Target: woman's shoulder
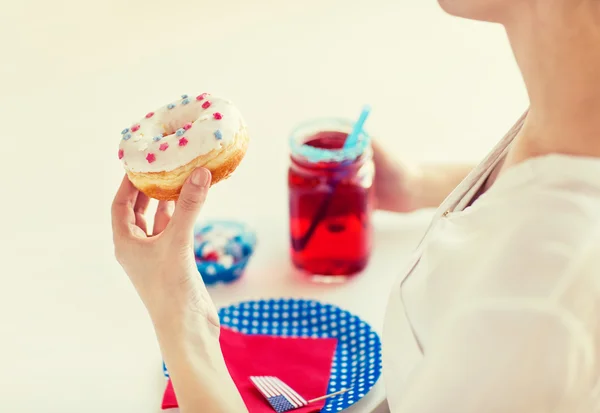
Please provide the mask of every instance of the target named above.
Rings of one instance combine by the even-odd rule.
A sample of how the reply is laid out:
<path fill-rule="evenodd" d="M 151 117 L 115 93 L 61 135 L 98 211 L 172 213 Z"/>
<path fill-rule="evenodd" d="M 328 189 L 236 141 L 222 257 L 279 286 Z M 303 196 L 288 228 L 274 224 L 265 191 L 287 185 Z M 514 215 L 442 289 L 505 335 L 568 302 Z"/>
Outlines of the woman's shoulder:
<path fill-rule="evenodd" d="M 574 260 L 585 248 L 589 248 L 591 239 L 598 239 L 600 245 L 600 159 L 576 159 L 559 156 L 551 156 L 528 161 L 508 170 L 469 209 L 448 218 L 453 227 L 463 228 L 472 244 L 472 252 L 478 252 L 471 260 L 479 266 L 474 270 L 481 276 L 473 276 L 472 294 L 486 296 L 544 295 L 564 278 Z M 600 269 L 600 248 L 597 248 L 597 259 Z"/>

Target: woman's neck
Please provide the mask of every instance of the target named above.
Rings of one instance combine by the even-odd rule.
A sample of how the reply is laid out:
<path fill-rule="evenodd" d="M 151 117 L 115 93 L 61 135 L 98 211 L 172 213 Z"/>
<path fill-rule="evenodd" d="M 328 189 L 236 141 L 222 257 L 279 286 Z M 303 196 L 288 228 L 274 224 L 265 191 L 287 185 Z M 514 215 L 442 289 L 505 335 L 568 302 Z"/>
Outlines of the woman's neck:
<path fill-rule="evenodd" d="M 581 0 L 562 7 L 544 0 L 546 4 L 521 10 L 505 26 L 528 91 L 531 106 L 528 118 L 518 139 L 520 146 L 530 152 L 527 157 L 555 152 L 579 155 L 600 156 L 600 7 L 597 2 Z"/>

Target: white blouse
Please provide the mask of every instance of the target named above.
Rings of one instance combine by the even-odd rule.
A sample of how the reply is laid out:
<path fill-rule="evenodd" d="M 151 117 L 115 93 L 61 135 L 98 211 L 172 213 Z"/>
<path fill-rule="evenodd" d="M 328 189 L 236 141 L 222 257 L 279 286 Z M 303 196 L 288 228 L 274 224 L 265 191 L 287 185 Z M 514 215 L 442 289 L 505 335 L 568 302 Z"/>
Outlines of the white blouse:
<path fill-rule="evenodd" d="M 384 329 L 384 371 L 389 406 L 392 413 L 588 413 L 600 411 L 600 203 L 600 159 L 552 155 L 530 159 L 507 169 L 472 206 L 468 205 L 495 166 L 505 155 L 512 140 L 522 125 L 524 116 L 490 154 L 443 203 L 404 274 L 392 289 Z"/>

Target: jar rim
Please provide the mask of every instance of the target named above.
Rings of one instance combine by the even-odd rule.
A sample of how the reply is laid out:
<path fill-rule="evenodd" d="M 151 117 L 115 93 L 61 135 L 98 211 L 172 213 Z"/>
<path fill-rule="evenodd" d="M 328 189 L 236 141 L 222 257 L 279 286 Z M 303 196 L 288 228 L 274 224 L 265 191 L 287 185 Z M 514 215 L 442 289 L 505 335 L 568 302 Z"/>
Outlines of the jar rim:
<path fill-rule="evenodd" d="M 331 149 L 318 148 L 304 144 L 303 140 L 320 132 L 337 132 L 350 133 L 355 122 L 342 118 L 332 118 L 322 117 L 308 120 L 297 125 L 292 131 L 289 139 L 291 152 L 292 156 L 300 156 L 308 161 L 312 163 L 329 162 L 342 162 L 356 159 L 362 155 L 368 147 L 370 142 L 370 138 L 367 132 L 363 129 L 360 134 L 356 144 L 349 148 Z"/>

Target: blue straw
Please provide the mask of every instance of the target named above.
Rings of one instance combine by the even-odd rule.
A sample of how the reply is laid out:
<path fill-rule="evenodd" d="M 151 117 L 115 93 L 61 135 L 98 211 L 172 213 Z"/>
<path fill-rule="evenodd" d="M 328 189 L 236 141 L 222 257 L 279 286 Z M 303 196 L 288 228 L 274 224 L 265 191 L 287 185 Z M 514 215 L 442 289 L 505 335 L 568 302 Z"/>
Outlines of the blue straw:
<path fill-rule="evenodd" d="M 359 137 L 363 129 L 364 124 L 369 116 L 371 109 L 370 105 L 365 105 L 363 108 L 358 120 L 354 125 L 353 129 L 346 139 L 344 144 L 343 149 L 348 149 L 354 147 L 357 143 Z"/>

